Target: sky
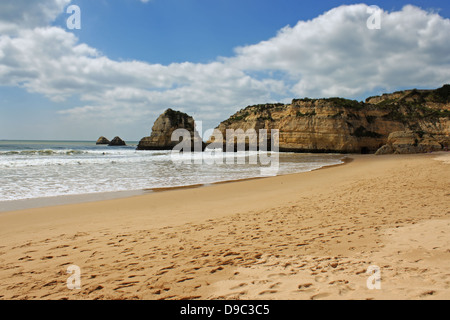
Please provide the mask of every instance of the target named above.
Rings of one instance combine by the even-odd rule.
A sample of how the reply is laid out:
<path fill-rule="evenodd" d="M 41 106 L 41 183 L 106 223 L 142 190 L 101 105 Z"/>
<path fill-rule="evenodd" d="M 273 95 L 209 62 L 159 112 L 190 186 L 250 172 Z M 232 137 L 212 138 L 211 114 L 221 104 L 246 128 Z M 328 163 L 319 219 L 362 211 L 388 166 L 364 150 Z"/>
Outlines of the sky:
<path fill-rule="evenodd" d="M 249 105 L 276 102 L 289 103 L 292 99 L 306 97 L 314 98 L 339 97 L 362 100 L 369 96 L 411 88 L 437 88 L 450 82 L 450 2 L 446 0 L 375 1 L 364 3 L 360 1 L 231 0 L 1 0 L 0 5 L 0 139 L 37 140 L 95 140 L 100 136 L 119 136 L 127 141 L 136 141 L 150 134 L 154 121 L 167 108 L 184 111 L 202 123 L 203 131 L 213 128 L 239 110 Z M 73 27 L 74 22 L 79 22 L 79 29 Z M 80 12 L 70 10 L 74 6 Z"/>

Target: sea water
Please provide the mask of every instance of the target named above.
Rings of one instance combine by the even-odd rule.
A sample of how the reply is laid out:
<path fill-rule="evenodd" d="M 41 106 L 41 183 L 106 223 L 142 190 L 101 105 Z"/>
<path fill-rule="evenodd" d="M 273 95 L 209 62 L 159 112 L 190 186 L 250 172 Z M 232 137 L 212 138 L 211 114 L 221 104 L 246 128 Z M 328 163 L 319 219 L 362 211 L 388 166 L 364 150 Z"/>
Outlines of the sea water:
<path fill-rule="evenodd" d="M 114 147 L 83 141 L 0 141 L 0 207 L 7 201 L 42 198 L 69 195 L 77 195 L 174 187 L 204 184 L 257 177 L 261 176 L 261 165 L 248 160 L 251 154 L 247 152 L 212 154 L 200 153 L 192 154 L 192 160 L 201 157 L 226 157 L 225 161 L 186 161 L 182 163 L 174 161 L 170 151 L 136 151 L 137 142 L 128 142 L 128 146 Z M 303 154 L 279 153 L 279 175 L 309 171 L 325 166 L 342 163 L 343 155 L 329 154 Z"/>

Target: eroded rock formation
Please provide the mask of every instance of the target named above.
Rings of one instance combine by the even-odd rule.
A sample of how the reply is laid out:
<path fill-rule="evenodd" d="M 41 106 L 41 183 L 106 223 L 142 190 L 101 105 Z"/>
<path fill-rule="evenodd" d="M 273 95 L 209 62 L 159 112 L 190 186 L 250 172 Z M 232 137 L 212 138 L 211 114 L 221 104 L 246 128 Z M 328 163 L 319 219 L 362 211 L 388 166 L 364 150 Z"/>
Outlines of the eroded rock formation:
<path fill-rule="evenodd" d="M 142 139 L 139 143 L 137 149 L 140 150 L 171 150 L 183 140 L 187 143 L 191 145 L 191 150 L 200 149 L 199 151 L 203 151 L 205 145 L 195 128 L 195 123 L 193 118 L 185 113 L 179 111 L 175 111 L 169 108 L 162 114 L 158 117 L 153 126 L 151 135 Z M 172 141 L 172 133 L 178 129 L 186 129 L 190 136 L 187 140 L 185 137 L 175 141 Z"/>
<path fill-rule="evenodd" d="M 103 136 L 102 136 L 97 140 L 96 144 L 99 145 L 106 145 L 110 144 L 110 141 L 106 138 Z"/>
<path fill-rule="evenodd" d="M 437 138 L 432 135 L 428 134 L 422 134 L 410 131 L 401 131 L 399 132 L 394 132 L 389 135 L 386 145 L 382 146 L 376 153 L 377 155 L 390 154 L 401 154 L 424 153 L 443 150 L 443 148 L 447 148 L 449 142 L 447 137 L 447 141 Z"/>
<path fill-rule="evenodd" d="M 279 151 L 308 152 L 369 153 L 373 153 L 388 142 L 389 135 L 394 132 L 411 132 L 418 137 L 417 148 L 409 148 L 409 152 L 420 152 L 429 148 L 436 150 L 448 147 L 450 131 L 450 84 L 435 90 L 409 90 L 368 98 L 365 102 L 361 102 L 339 98 L 317 99 L 294 99 L 291 104 L 271 104 L 250 106 L 238 112 L 220 124 L 216 129 L 225 138 L 227 129 L 253 129 L 257 131 L 261 129 L 276 129 L 280 130 L 279 139 Z M 223 143 L 225 149 L 226 140 L 219 141 L 215 138 L 215 143 Z M 391 142 L 396 137 L 392 135 Z"/>
<path fill-rule="evenodd" d="M 120 137 L 116 136 L 109 144 L 109 146 L 124 146 L 126 145 L 125 141 L 123 141 Z"/>

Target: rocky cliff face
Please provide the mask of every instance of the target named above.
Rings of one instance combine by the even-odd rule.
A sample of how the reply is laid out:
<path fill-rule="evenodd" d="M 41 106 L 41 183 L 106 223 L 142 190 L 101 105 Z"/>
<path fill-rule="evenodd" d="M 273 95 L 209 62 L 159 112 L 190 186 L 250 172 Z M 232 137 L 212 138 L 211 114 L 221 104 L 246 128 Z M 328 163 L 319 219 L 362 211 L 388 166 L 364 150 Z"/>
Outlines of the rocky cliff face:
<path fill-rule="evenodd" d="M 428 134 L 420 134 L 410 131 L 401 131 L 399 132 L 394 132 L 389 135 L 386 145 L 382 146 L 376 153 L 377 155 L 388 154 L 400 154 L 423 153 L 438 151 L 442 150 L 443 146 L 435 136 Z M 448 146 L 448 141 L 444 146 L 445 149 L 447 144 Z"/>
<path fill-rule="evenodd" d="M 279 141 L 280 151 L 306 152 L 369 153 L 373 153 L 387 143 L 389 135 L 394 132 L 411 132 L 421 137 L 427 135 L 442 148 L 448 147 L 450 131 L 450 85 L 446 85 L 438 90 L 410 90 L 368 98 L 364 103 L 340 98 L 318 99 L 294 99 L 291 104 L 271 104 L 250 106 L 238 112 L 220 124 L 216 129 L 225 137 L 227 129 L 241 129 L 245 131 L 249 129 L 276 129 L 280 130 Z M 221 143 L 215 138 L 215 143 Z"/>
<path fill-rule="evenodd" d="M 142 139 L 141 140 L 138 145 L 137 150 L 172 150 L 175 146 L 179 144 L 179 141 L 172 141 L 172 133 L 178 129 L 186 129 L 190 135 L 190 142 L 192 150 L 194 150 L 194 144 L 196 143 L 200 144 L 202 151 L 205 146 L 198 133 L 195 129 L 195 123 L 193 118 L 185 113 L 168 109 L 158 117 L 153 126 L 151 135 Z"/>

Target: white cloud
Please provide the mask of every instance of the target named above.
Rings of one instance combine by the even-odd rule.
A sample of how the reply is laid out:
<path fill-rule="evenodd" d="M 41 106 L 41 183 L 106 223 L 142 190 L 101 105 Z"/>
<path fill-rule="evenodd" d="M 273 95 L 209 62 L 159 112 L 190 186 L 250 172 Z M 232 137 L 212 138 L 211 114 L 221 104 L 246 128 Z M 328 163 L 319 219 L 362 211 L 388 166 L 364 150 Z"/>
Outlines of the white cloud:
<path fill-rule="evenodd" d="M 297 83 L 291 88 L 294 95 L 327 96 L 334 95 L 347 96 L 356 96 L 377 88 L 394 88 L 400 86 L 438 86 L 449 80 L 450 70 L 450 20 L 412 6 L 405 6 L 401 11 L 391 13 L 383 12 L 381 19 L 382 23 L 380 30 L 370 30 L 365 26 L 369 16 L 366 5 L 340 6 L 310 21 L 300 21 L 295 27 L 285 27 L 272 39 L 253 45 L 236 49 L 237 56 L 228 61 L 242 70 L 279 70 L 285 72 L 289 79 Z"/>
<path fill-rule="evenodd" d="M 50 23 L 63 11 L 63 8 L 69 4 L 71 0 L 32 0 L 34 1 L 26 0 L 2 0 L 0 3 L 0 34 L 11 33 L 15 34 L 17 30 L 25 28 L 30 28 L 47 26 Z"/>
<path fill-rule="evenodd" d="M 255 80 L 238 69 L 229 67 L 219 62 L 206 64 L 178 63 L 166 66 L 136 61 L 114 61 L 98 53 L 95 49 L 83 44 L 79 44 L 77 38 L 71 33 L 56 27 L 22 29 L 15 38 L 8 35 L 0 37 L 0 85 L 22 86 L 30 92 L 42 94 L 55 101 L 62 102 L 73 96 L 78 96 L 87 104 L 60 113 L 82 120 L 89 119 L 94 114 L 110 115 L 112 119 L 120 119 L 120 115 L 126 115 L 128 119 L 138 119 L 144 114 L 151 114 L 155 117 L 167 107 L 175 107 L 191 113 L 207 110 L 208 114 L 204 118 L 211 118 L 211 107 L 221 110 L 215 112 L 216 119 L 225 118 L 232 112 L 231 108 L 244 102 L 250 103 L 269 99 L 272 88 L 278 89 L 284 85 L 274 80 Z"/>
<path fill-rule="evenodd" d="M 194 115 L 196 119 L 216 122 L 225 118 L 247 104 L 270 102 L 277 98 L 336 96 L 356 97 L 377 88 L 439 86 L 450 80 L 450 20 L 410 5 L 397 12 L 382 12 L 382 30 L 368 30 L 365 24 L 369 16 L 366 5 L 340 6 L 310 21 L 301 21 L 295 26 L 282 28 L 274 38 L 253 45 L 237 48 L 235 57 L 219 58 L 213 63 L 176 63 L 165 66 L 138 61 L 114 61 L 78 40 L 74 34 L 62 29 L 47 26 L 70 0 L 46 0 L 40 7 L 33 1 L 32 8 L 40 10 L 35 19 L 29 18 L 29 1 L 17 1 L 17 7 L 13 8 L 1 3 L 0 9 L 7 9 L 0 17 L 0 85 L 19 86 L 33 92 L 42 94 L 55 101 L 64 101 L 73 97 L 79 98 L 81 103 L 78 107 L 60 112 L 75 122 L 93 121 L 93 116 L 108 119 L 113 123 L 134 123 L 147 116 L 149 127 L 160 112 L 171 106 Z M 8 24 L 22 26 L 13 33 L 2 31 Z M 20 8 L 26 8 L 28 13 L 18 14 Z"/>

